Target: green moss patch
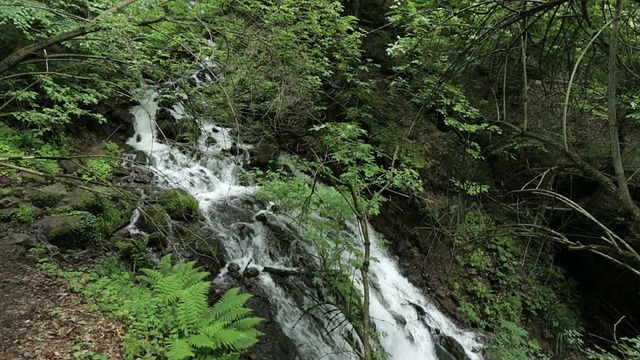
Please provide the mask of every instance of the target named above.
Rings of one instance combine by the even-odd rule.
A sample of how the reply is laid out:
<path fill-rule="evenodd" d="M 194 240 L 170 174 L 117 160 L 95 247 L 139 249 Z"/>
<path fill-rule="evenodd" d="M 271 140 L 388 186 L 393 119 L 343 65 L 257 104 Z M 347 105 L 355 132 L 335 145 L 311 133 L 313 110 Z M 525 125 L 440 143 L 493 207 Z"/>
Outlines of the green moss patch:
<path fill-rule="evenodd" d="M 200 217 L 200 213 L 198 201 L 192 196 L 183 190 L 181 189 L 172 189 L 162 192 L 158 197 L 158 202 L 164 207 L 171 218 L 178 220 L 195 221 Z"/>

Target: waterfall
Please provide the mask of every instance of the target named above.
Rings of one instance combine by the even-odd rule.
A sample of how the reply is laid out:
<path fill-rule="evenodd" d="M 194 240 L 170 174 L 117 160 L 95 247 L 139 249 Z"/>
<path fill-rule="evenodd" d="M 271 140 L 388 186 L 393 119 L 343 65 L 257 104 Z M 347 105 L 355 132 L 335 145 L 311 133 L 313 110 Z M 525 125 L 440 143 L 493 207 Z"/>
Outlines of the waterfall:
<path fill-rule="evenodd" d="M 329 305 L 309 309 L 315 291 L 308 282 L 295 275 L 284 278 L 261 271 L 266 267 L 295 270 L 303 267 L 310 261 L 313 250 L 303 239 L 301 231 L 286 217 L 275 214 L 253 200 L 257 187 L 239 185 L 235 182 L 247 158 L 246 151 L 231 151 L 233 146 L 246 150 L 251 146 L 234 143 L 229 130 L 210 123 L 205 124 L 197 144 L 197 154 L 188 153 L 161 142 L 155 122 L 155 115 L 159 107 L 156 92 L 148 92 L 139 105 L 129 109 L 135 117 L 135 135 L 126 142 L 135 149 L 144 152 L 150 160 L 150 170 L 154 172 L 156 185 L 162 187 L 180 187 L 194 196 L 199 202 L 206 224 L 221 242 L 225 257 L 242 269 L 253 267 L 260 271 L 254 283 L 268 296 L 272 314 L 284 332 L 296 345 L 302 360 L 347 360 L 358 359 L 345 337 L 353 336 L 351 325 L 344 322 Z M 414 286 L 402 275 L 394 258 L 377 245 L 375 237 L 372 241 L 372 256 L 379 260 L 370 264 L 371 292 L 370 312 L 377 331 L 384 334 L 380 339 L 381 345 L 393 360 L 425 360 L 436 359 L 436 337 L 444 335 L 455 340 L 463 347 L 467 357 L 472 360 L 481 359 L 481 342 L 476 334 L 459 328 L 443 314 Z M 175 118 L 184 117 L 184 109 L 179 105 L 170 110 Z M 224 282 L 229 272 L 226 265 L 215 281 Z M 353 235 L 356 242 L 359 235 L 354 226 Z M 371 228 L 372 237 L 377 236 Z"/>

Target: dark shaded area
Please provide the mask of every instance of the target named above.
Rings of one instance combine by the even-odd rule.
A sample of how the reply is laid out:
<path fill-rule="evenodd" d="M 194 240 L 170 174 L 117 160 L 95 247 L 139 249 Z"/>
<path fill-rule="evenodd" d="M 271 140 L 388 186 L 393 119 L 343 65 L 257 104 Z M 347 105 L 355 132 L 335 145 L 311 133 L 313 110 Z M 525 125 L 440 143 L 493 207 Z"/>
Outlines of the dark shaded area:
<path fill-rule="evenodd" d="M 586 252 L 574 252 L 564 251 L 556 254 L 556 263 L 567 271 L 567 275 L 576 279 L 579 285 L 581 314 L 584 314 L 585 328 L 590 340 L 606 346 L 611 345 L 598 337 L 607 335 L 607 340 L 624 337 L 635 337 L 640 331 L 640 280 L 627 270 L 623 269 L 600 257 Z"/>

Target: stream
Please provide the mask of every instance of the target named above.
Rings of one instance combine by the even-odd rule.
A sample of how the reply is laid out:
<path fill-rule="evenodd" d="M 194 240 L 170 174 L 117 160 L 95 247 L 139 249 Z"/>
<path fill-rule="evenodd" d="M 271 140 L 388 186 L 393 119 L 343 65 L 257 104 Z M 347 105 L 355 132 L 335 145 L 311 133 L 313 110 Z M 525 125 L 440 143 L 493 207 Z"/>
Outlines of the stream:
<path fill-rule="evenodd" d="M 149 92 L 139 104 L 129 110 L 135 117 L 135 133 L 126 144 L 146 154 L 149 160 L 149 170 L 154 173 L 154 185 L 164 188 L 180 187 L 197 199 L 204 218 L 202 226 L 214 235 L 227 262 L 214 282 L 222 284 L 231 281 L 229 268 L 239 271 L 259 273 L 252 281 L 268 299 L 270 313 L 285 334 L 296 346 L 299 360 L 352 360 L 359 359 L 349 343 L 359 343 L 345 339 L 355 339 L 352 326 L 330 304 L 309 308 L 318 294 L 311 281 L 298 276 L 283 277 L 262 271 L 266 267 L 296 271 L 312 263 L 314 250 L 304 239 L 303 233 L 289 217 L 274 212 L 255 200 L 256 186 L 241 186 L 237 180 L 249 158 L 250 145 L 240 143 L 230 130 L 211 123 L 204 123 L 195 154 L 162 142 L 155 124 L 155 116 L 159 108 L 156 92 Z M 459 328 L 436 308 L 434 304 L 402 274 L 396 260 L 373 238 L 372 256 L 379 260 L 370 265 L 371 291 L 371 315 L 376 331 L 383 334 L 378 341 L 393 360 L 469 359 L 473 360 L 482 359 L 482 337 L 475 333 Z M 185 110 L 178 104 L 168 111 L 178 120 L 185 116 Z M 442 346 L 443 342 L 451 344 L 466 355 L 447 356 L 453 346 Z M 356 227 L 352 227 L 352 237 L 356 242 L 361 240 Z"/>

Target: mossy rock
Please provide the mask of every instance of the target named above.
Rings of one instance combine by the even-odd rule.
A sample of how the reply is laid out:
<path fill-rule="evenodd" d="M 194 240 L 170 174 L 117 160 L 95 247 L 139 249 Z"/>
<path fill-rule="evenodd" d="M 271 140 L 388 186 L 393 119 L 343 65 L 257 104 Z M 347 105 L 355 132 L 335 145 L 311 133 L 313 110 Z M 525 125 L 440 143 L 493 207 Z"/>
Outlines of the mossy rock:
<path fill-rule="evenodd" d="M 35 222 L 35 226 L 42 229 L 42 232 L 48 242 L 54 245 L 67 248 L 77 248 L 84 247 L 89 244 L 95 244 L 100 242 L 104 237 L 104 227 L 99 218 L 87 212 L 80 212 L 72 214 L 47 216 Z"/>
<path fill-rule="evenodd" d="M 30 199 L 33 204 L 34 205 L 40 208 L 49 208 L 55 205 L 68 195 L 68 191 L 64 185 L 57 183 L 36 190 L 36 192 L 32 195 Z"/>
<path fill-rule="evenodd" d="M 109 242 L 112 249 L 118 252 L 121 258 L 132 263 L 136 269 L 144 267 L 153 267 L 153 262 L 151 254 L 147 248 L 148 246 L 148 237 L 144 236 L 139 239 L 129 238 L 125 238 L 116 236 L 111 238 Z"/>
<path fill-rule="evenodd" d="M 37 218 L 43 215 L 44 211 L 35 207 L 23 204 L 20 204 L 18 208 L 9 210 L 4 209 L 0 211 L 0 220 L 5 221 L 17 222 L 22 223 L 31 223 Z"/>
<path fill-rule="evenodd" d="M 172 189 L 162 192 L 158 197 L 158 203 L 164 207 L 171 218 L 177 220 L 195 221 L 200 217 L 200 213 L 198 201 L 192 196 L 183 190 L 181 189 Z"/>
<path fill-rule="evenodd" d="M 156 118 L 157 125 L 162 137 L 166 140 L 180 143 L 189 144 L 195 143 L 201 134 L 201 129 L 200 125 L 194 117 L 188 116 L 179 119 L 175 119 L 168 109 L 164 108 L 159 108 Z"/>
<path fill-rule="evenodd" d="M 137 227 L 141 230 L 145 232 L 150 234 L 158 231 L 161 232 L 166 232 L 168 225 L 169 225 L 168 220 L 169 216 L 166 210 L 161 205 L 155 204 L 142 211 L 141 212 L 140 217 L 137 223 Z"/>
<path fill-rule="evenodd" d="M 54 214 L 66 214 L 76 212 L 87 212 L 101 219 L 104 230 L 108 235 L 123 226 L 130 220 L 134 207 L 130 204 L 114 197 L 113 200 L 108 196 L 81 189 L 74 189 L 70 194 L 58 202 L 54 209 Z M 97 189 L 104 193 L 108 191 L 107 189 Z"/>
<path fill-rule="evenodd" d="M 0 200 L 0 209 L 13 209 L 17 208 L 21 205 L 22 201 L 20 198 L 13 196 L 8 196 L 1 199 Z"/>

